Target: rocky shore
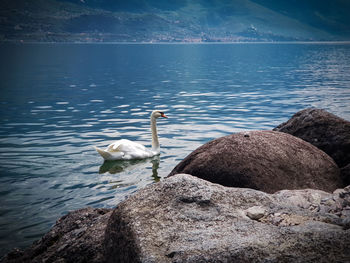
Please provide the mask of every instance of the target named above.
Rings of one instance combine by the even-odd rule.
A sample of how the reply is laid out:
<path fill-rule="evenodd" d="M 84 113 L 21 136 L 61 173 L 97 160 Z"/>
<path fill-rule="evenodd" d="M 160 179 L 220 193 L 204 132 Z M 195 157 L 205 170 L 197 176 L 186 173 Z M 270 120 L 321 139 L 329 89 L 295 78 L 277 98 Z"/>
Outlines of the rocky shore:
<path fill-rule="evenodd" d="M 115 209 L 86 208 L 72 212 L 58 220 L 52 229 L 30 247 L 24 250 L 15 249 L 4 257 L 0 262 L 180 262 L 350 262 L 350 188 L 349 184 L 350 142 L 350 122 L 320 109 L 306 109 L 295 114 L 289 121 L 278 126 L 272 131 L 256 131 L 231 135 L 217 139 L 198 148 L 175 167 L 168 178 L 146 187 L 119 204 Z"/>

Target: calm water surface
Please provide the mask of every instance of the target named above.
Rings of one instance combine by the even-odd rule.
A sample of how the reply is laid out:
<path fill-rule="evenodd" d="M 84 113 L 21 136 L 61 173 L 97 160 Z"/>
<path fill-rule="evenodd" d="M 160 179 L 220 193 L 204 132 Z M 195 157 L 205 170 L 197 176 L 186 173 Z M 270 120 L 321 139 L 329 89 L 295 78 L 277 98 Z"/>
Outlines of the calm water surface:
<path fill-rule="evenodd" d="M 320 107 L 349 120 L 350 116 L 350 45 L 340 44 L 277 44 L 185 45 L 49 44 L 3 45 L 0 50 L 1 57 L 0 64 L 1 91 L 0 100 L 0 256 L 15 246 L 24 247 L 42 236 L 54 223 L 61 216 L 72 210 L 88 206 L 99 207 L 112 207 L 129 195 L 141 188 L 165 177 L 178 162 L 197 147 L 212 139 L 232 133 L 248 130 L 271 129 L 289 118 L 297 111 L 307 107 Z M 155 108 L 165 111 L 170 118 L 158 120 L 158 131 L 162 148 L 161 157 L 148 160 L 125 163 L 116 162 L 104 163 L 102 159 L 93 149 L 94 145 L 103 147 L 117 139 L 124 138 L 137 141 L 150 146 L 149 114 Z"/>

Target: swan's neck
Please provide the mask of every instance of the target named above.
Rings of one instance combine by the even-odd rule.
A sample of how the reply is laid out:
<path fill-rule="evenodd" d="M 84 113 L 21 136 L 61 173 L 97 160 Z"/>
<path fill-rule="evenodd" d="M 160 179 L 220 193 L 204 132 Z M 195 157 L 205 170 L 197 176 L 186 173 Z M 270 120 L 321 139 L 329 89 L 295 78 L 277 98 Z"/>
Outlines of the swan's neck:
<path fill-rule="evenodd" d="M 158 154 L 160 150 L 160 147 L 157 133 L 156 118 L 155 119 L 152 115 L 151 119 L 151 123 L 152 139 L 152 150 L 157 152 Z"/>

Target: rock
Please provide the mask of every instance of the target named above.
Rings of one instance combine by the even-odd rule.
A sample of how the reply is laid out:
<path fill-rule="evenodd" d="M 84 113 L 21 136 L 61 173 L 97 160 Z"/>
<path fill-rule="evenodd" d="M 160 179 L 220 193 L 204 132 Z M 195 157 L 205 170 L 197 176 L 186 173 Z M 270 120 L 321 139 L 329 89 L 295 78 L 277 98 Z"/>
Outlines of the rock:
<path fill-rule="evenodd" d="M 350 262 L 350 231 L 344 224 L 349 218 L 349 214 L 335 215 L 336 211 L 324 212 L 314 207 L 333 205 L 332 201 L 328 204 L 326 200 L 340 200 L 340 205 L 345 205 L 345 196 L 350 196 L 350 188 L 337 190 L 334 194 L 316 190 L 286 190 L 271 194 L 250 189 L 225 187 L 188 175 L 178 174 L 141 190 L 117 206 L 111 216 L 106 231 L 104 243 L 106 262 L 164 262 L 175 262 L 179 263 L 190 262 Z M 247 215 L 247 211 L 259 216 L 252 218 Z M 339 207 L 339 211 L 345 211 L 345 207 Z"/>
<path fill-rule="evenodd" d="M 254 220 L 258 220 L 264 216 L 266 212 L 266 211 L 263 207 L 257 206 L 253 206 L 255 207 L 249 207 L 251 208 L 247 209 L 246 214 L 248 217 Z"/>
<path fill-rule="evenodd" d="M 342 168 L 341 169 L 341 177 L 345 186 L 350 185 L 350 162 L 349 164 Z"/>
<path fill-rule="evenodd" d="M 350 258 L 350 186 L 343 189 L 338 189 L 331 193 L 311 189 L 299 190 L 285 190 L 270 194 L 250 189 L 223 187 L 189 175 L 179 174 L 144 188 L 123 202 L 114 210 L 86 208 L 72 212 L 58 220 L 55 226 L 42 238 L 27 249 L 23 251 L 17 249 L 8 254 L 1 262 L 165 262 L 336 262 L 348 262 Z"/>
<path fill-rule="evenodd" d="M 350 163 L 350 122 L 336 116 L 322 109 L 314 109 L 310 108 L 300 111 L 291 117 L 292 118 L 286 122 L 281 124 L 274 129 L 276 131 L 284 132 L 300 138 L 312 144 L 325 152 L 334 159 L 340 168 L 345 166 Z"/>
<path fill-rule="evenodd" d="M 239 133 L 219 138 L 203 145 L 190 154 L 173 169 L 169 176 L 180 173 L 186 173 L 216 183 L 226 186 L 251 188 L 271 193 L 284 189 L 300 189 L 309 188 L 318 189 L 330 192 L 342 186 L 339 169 L 332 159 L 322 151 L 310 144 L 300 139 L 285 133 L 270 131 L 255 131 L 251 132 Z"/>
<path fill-rule="evenodd" d="M 16 249 L 3 258 L 1 262 L 82 262 L 103 262 L 104 258 L 102 244 L 108 219 L 113 210 L 105 209 L 100 209 L 86 208 L 72 212 L 58 220 L 53 228 L 38 241 L 34 243 L 31 247 L 23 251 Z"/>

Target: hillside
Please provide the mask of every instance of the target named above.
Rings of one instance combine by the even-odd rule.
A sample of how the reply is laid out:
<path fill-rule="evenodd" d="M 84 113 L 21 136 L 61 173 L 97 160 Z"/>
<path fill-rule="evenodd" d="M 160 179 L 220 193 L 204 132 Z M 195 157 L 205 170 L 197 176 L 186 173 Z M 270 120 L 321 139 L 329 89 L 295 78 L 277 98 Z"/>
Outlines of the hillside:
<path fill-rule="evenodd" d="M 347 14 L 350 10 L 350 4 L 344 0 L 334 0 L 330 5 L 319 4 L 314 0 L 307 1 L 308 4 L 300 0 L 287 1 L 267 0 L 200 0 L 196 1 L 184 0 L 176 0 L 170 1 L 160 0 L 26 0 L 1 0 L 0 5 L 0 41 L 15 41 L 106 42 L 205 42 L 268 41 L 293 41 L 350 40 L 350 20 Z"/>

